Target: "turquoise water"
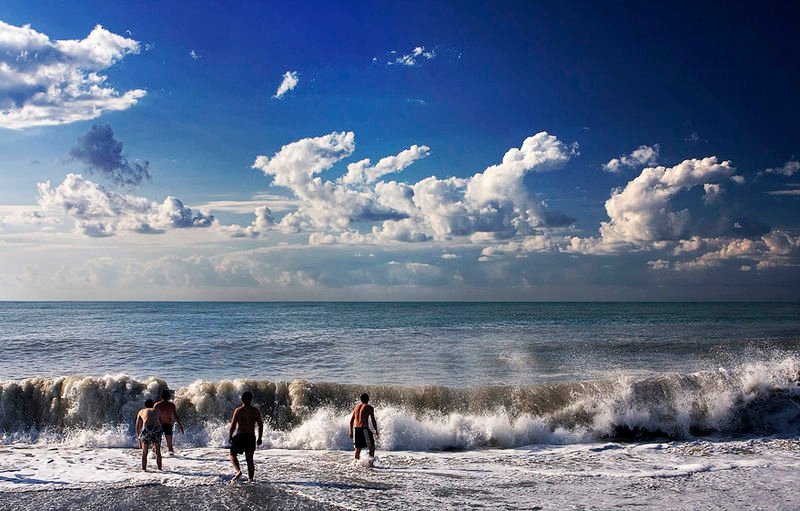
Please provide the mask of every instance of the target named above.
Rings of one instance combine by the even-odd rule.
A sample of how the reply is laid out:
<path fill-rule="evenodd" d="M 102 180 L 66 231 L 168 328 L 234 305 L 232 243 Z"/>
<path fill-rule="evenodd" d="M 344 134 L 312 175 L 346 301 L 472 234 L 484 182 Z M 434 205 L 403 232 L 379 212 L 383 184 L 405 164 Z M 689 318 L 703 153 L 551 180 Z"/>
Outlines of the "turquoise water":
<path fill-rule="evenodd" d="M 652 373 L 706 371 L 738 361 L 800 351 L 800 304 L 742 303 L 235 303 L 0 302 L 0 345 L 5 355 L 0 362 L 0 380 L 44 376 L 127 374 L 142 378 L 155 375 L 179 386 L 199 379 L 212 380 L 243 378 L 412 385 L 433 384 L 457 387 L 503 384 L 531 384 L 604 378 L 610 374 L 648 375 Z"/>

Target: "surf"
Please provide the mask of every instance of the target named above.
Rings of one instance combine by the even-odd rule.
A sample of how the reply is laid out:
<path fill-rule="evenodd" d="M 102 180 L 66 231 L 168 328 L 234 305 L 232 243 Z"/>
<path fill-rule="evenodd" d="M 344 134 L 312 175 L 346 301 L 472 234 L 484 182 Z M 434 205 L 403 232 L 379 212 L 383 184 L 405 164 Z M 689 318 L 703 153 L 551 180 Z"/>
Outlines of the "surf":
<path fill-rule="evenodd" d="M 292 449 L 351 449 L 346 422 L 359 393 L 369 392 L 376 407 L 381 433 L 379 449 L 419 451 L 517 447 L 534 444 L 568 444 L 609 440 L 688 439 L 713 435 L 729 437 L 797 434 L 800 422 L 800 357 L 787 355 L 773 359 L 740 364 L 736 367 L 690 373 L 667 373 L 644 376 L 613 374 L 606 379 L 531 385 L 504 385 L 461 388 L 438 386 L 359 385 L 301 380 L 279 381 L 241 379 L 213 381 L 199 380 L 174 390 L 176 407 L 188 431 L 176 437 L 180 444 L 197 447 L 221 447 L 226 444 L 227 422 L 243 391 L 250 390 L 266 421 L 265 446 Z M 107 375 L 102 377 L 76 376 L 14 380 L 0 382 L 0 442 L 6 443 L 60 444 L 95 447 L 129 447 L 133 445 L 133 420 L 145 399 L 156 397 L 169 382 L 157 377 L 139 380 L 127 375 Z"/>

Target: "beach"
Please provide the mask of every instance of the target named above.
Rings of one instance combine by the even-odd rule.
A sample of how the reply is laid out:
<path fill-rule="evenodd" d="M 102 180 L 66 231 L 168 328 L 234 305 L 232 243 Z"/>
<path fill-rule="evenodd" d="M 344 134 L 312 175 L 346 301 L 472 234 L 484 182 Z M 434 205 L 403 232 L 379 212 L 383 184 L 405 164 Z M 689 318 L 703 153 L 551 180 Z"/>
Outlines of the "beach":
<path fill-rule="evenodd" d="M 723 442 L 703 441 L 629 444 L 613 443 L 560 446 L 531 446 L 517 449 L 427 453 L 413 452 L 379 452 L 374 469 L 352 463 L 350 453 L 330 451 L 259 450 L 256 454 L 256 483 L 227 485 L 231 472 L 223 449 L 182 449 L 176 457 L 164 457 L 164 472 L 140 473 L 137 468 L 138 452 L 131 449 L 73 449 L 7 448 L 3 451 L 2 509 L 132 509 L 146 502 L 196 509 L 421 509 L 433 507 L 444 509 L 622 509 L 634 507 L 649 509 L 796 509 L 800 503 L 796 488 L 800 457 L 800 442 L 796 439 L 763 439 Z"/>
<path fill-rule="evenodd" d="M 3 509 L 129 509 L 144 501 L 203 509 L 451 509 L 492 508 L 514 509 L 717 508 L 796 509 L 800 504 L 795 490 L 800 462 L 800 366 L 797 305 L 698 304 L 66 304 L 5 304 L 0 310 L 5 326 L 3 343 L 28 350 L 0 365 L 0 489 Z M 164 456 L 164 472 L 156 471 L 153 459 L 142 473 L 132 422 L 145 400 L 169 388 L 186 431 L 175 435 L 176 456 Z M 265 419 L 264 444 L 256 451 L 256 483 L 230 485 L 227 432 L 230 415 L 247 389 Z M 346 424 L 360 393 L 369 392 L 381 432 L 373 468 L 354 462 Z M 87 375 L 87 364 L 95 359 L 99 369 L 151 367 L 155 377 L 126 374 Z M 160 357 L 142 360 L 136 349 L 143 337 L 159 338 Z M 245 378 L 220 368 L 226 360 L 240 360 Z M 315 376 L 311 378 L 280 379 L 286 374 Z"/>

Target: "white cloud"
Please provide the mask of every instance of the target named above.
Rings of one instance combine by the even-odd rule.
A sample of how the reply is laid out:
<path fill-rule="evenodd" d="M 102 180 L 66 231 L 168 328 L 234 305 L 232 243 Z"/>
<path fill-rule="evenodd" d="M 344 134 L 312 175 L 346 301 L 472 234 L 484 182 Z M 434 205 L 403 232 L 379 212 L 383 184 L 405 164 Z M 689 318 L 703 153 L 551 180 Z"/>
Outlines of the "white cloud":
<path fill-rule="evenodd" d="M 420 62 L 433 59 L 437 56 L 435 50 L 427 50 L 422 46 L 416 46 L 410 53 L 397 57 L 393 61 L 387 62 L 390 64 L 397 64 L 412 67 L 417 66 Z M 394 51 L 389 53 L 395 53 Z"/>
<path fill-rule="evenodd" d="M 772 168 L 768 168 L 758 173 L 759 176 L 764 175 L 770 174 L 783 176 L 790 177 L 794 175 L 800 171 L 800 161 L 796 160 L 790 160 L 785 163 L 782 167 Z"/>
<path fill-rule="evenodd" d="M 192 59 L 196 61 L 202 58 L 203 57 L 199 54 L 193 49 L 191 50 L 190 50 L 189 54 Z"/>
<path fill-rule="evenodd" d="M 617 158 L 614 158 L 602 166 L 604 171 L 614 173 L 618 173 L 622 171 L 624 167 L 631 168 L 656 164 L 659 156 L 659 145 L 655 144 L 651 146 L 642 145 L 628 155 L 623 155 Z"/>
<path fill-rule="evenodd" d="M 703 202 L 707 205 L 717 202 L 720 198 L 724 190 L 722 189 L 720 184 L 704 183 L 703 187 L 705 194 L 704 192 Z"/>
<path fill-rule="evenodd" d="M 18 27 L 0 21 L 0 127 L 13 129 L 62 124 L 96 118 L 106 111 L 124 110 L 134 105 L 147 91 L 136 88 L 121 94 L 106 84 L 106 76 L 99 74 L 129 54 L 137 54 L 140 49 L 138 42 L 110 32 L 98 25 L 82 40 L 53 40 L 27 25 Z"/>
<path fill-rule="evenodd" d="M 764 192 L 767 194 L 777 196 L 800 196 L 800 189 L 790 189 L 786 190 L 776 190 Z"/>
<path fill-rule="evenodd" d="M 210 210 L 216 212 L 226 212 L 238 214 L 251 214 L 257 207 L 266 206 L 273 212 L 291 211 L 297 208 L 300 202 L 296 199 L 276 194 L 256 194 L 251 199 L 237 200 L 225 200 L 209 201 L 196 205 L 197 209 Z"/>
<path fill-rule="evenodd" d="M 680 239 L 692 234 L 687 231 L 691 224 L 691 217 L 688 209 L 674 211 L 670 200 L 680 192 L 701 185 L 718 183 L 730 177 L 735 170 L 728 161 L 719 163 L 716 157 L 708 157 L 703 159 L 691 159 L 669 168 L 661 166 L 645 168 L 639 176 L 629 182 L 624 189 L 616 189 L 604 205 L 609 217 L 609 221 L 601 223 L 600 231 L 603 240 L 633 243 Z"/>
<path fill-rule="evenodd" d="M 383 157 L 376 165 L 370 166 L 370 159 L 365 159 L 352 163 L 347 166 L 348 172 L 339 181 L 348 185 L 371 184 L 375 182 L 382 177 L 388 174 L 399 172 L 418 160 L 427 157 L 430 153 L 430 148 L 424 145 L 420 146 L 416 144 L 394 156 Z"/>
<path fill-rule="evenodd" d="M 484 233 L 503 238 L 564 219 L 547 211 L 546 205 L 530 196 L 523 180 L 528 173 L 545 171 L 555 168 L 576 154 L 576 146 L 564 144 L 544 131 L 526 139 L 520 148 L 511 148 L 501 162 L 467 179 L 428 177 L 414 184 L 380 180 L 383 176 L 403 169 L 415 161 L 428 155 L 430 150 L 427 146 L 414 145 L 394 156 L 384 158 L 372 167 L 368 158 L 349 165 L 347 173 L 338 180 L 327 180 L 319 175 L 355 151 L 354 133 L 340 132 L 320 137 L 303 139 L 285 146 L 272 157 L 258 156 L 253 166 L 274 178 L 273 184 L 290 188 L 300 203 L 297 210 L 284 216 L 276 227 L 284 232 L 353 230 L 356 224 L 372 224 L 372 240 L 381 243 L 396 241 L 417 242 Z"/>
<path fill-rule="evenodd" d="M 281 83 L 276 92 L 273 98 L 280 99 L 287 93 L 292 90 L 298 85 L 299 81 L 299 77 L 297 71 L 288 71 L 283 74 L 283 78 Z"/>
<path fill-rule="evenodd" d="M 664 270 L 670 268 L 670 262 L 662 259 L 654 260 L 646 262 L 649 268 L 656 270 Z"/>
<path fill-rule="evenodd" d="M 39 194 L 39 205 L 45 212 L 62 211 L 75 220 L 76 229 L 89 237 L 102 237 L 111 236 L 120 231 L 127 231 L 143 233 L 157 233 L 167 229 L 211 226 L 214 219 L 211 215 L 188 208 L 176 197 L 167 197 L 161 205 L 146 198 L 107 190 L 100 185 L 88 180 L 77 174 L 68 174 L 63 182 L 54 188 L 47 182 L 38 184 Z"/>

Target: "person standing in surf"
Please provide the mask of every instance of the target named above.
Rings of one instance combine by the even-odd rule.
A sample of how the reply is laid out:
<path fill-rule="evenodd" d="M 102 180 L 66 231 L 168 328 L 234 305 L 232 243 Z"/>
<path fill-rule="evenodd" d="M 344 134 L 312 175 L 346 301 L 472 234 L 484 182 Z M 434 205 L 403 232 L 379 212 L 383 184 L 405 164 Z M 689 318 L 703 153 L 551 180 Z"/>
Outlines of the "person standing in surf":
<path fill-rule="evenodd" d="M 374 413 L 374 408 L 368 404 L 369 400 L 369 395 L 365 393 L 360 396 L 360 403 L 356 404 L 351 417 L 349 427 L 349 437 L 353 439 L 355 451 L 355 461 L 360 459 L 361 449 L 367 448 L 369 453 L 370 458 L 374 458 L 375 447 L 373 434 L 369 427 L 370 417 L 375 431 L 374 436 L 378 438 L 380 437 Z"/>
<path fill-rule="evenodd" d="M 231 482 L 237 482 L 242 474 L 237 454 L 245 454 L 247 465 L 249 482 L 253 482 L 255 469 L 253 456 L 257 446 L 262 444 L 263 420 L 259 410 L 251 405 L 253 397 L 252 392 L 246 391 L 241 396 L 242 405 L 234 410 L 229 430 L 230 460 L 236 472 Z M 255 427 L 258 423 L 258 436 L 255 435 Z"/>
<path fill-rule="evenodd" d="M 135 430 L 142 452 L 141 462 L 143 471 L 147 471 L 147 459 L 148 451 L 152 448 L 156 456 L 157 469 L 162 470 L 162 458 L 160 446 L 162 432 L 159 411 L 154 408 L 154 402 L 149 399 L 145 401 L 145 407 L 138 412 L 136 421 Z"/>
<path fill-rule="evenodd" d="M 168 388 L 161 391 L 161 400 L 156 403 L 154 407 L 160 412 L 161 427 L 166 440 L 168 450 L 170 454 L 174 454 L 173 441 L 173 435 L 174 425 L 176 421 L 182 434 L 184 433 L 184 428 L 179 418 L 175 404 L 169 401 L 171 396 Z"/>

